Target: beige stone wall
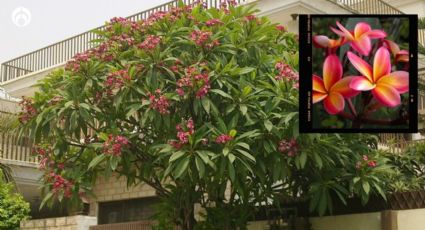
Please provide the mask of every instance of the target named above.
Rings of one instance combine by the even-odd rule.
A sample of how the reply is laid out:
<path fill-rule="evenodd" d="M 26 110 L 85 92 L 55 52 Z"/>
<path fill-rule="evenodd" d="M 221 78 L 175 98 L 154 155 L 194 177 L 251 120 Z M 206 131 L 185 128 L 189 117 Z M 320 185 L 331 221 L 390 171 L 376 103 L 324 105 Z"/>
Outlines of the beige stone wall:
<path fill-rule="evenodd" d="M 396 214 L 397 218 L 395 222 L 396 228 L 392 228 L 388 230 L 421 230 L 425 229 L 425 209 L 411 209 L 409 210 L 390 211 Z"/>
<path fill-rule="evenodd" d="M 366 230 L 381 230 L 381 212 L 375 212 L 371 213 L 367 213 L 346 215 L 330 216 L 311 218 L 310 219 L 313 229 L 318 230 L 341 230 L 342 228 L 345 230 L 359 230 L 363 229 Z"/>
<path fill-rule="evenodd" d="M 93 217 L 77 215 L 78 216 L 72 216 L 56 218 L 52 218 L 35 220 L 22 221 L 20 224 L 20 229 L 23 230 L 84 230 L 89 229 L 89 226 L 97 224 L 97 218 Z"/>
<path fill-rule="evenodd" d="M 99 178 L 97 181 L 93 191 L 97 198 L 90 201 L 90 209 L 89 216 L 97 216 L 98 208 L 98 203 L 101 202 L 132 199 L 134 198 L 149 197 L 156 196 L 155 191 L 153 188 L 145 184 L 134 186 L 127 188 L 127 182 L 125 177 L 119 177 L 121 178 L 114 177 L 108 178 Z"/>

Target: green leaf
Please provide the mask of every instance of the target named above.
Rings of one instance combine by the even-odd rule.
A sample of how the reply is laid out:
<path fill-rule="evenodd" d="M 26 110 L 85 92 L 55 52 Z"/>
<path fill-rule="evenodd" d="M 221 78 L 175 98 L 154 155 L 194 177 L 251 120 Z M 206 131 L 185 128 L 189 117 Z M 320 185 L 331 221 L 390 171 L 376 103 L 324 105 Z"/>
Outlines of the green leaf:
<path fill-rule="evenodd" d="M 236 159 L 235 154 L 234 156 L 231 152 L 229 155 L 228 153 L 228 158 L 230 161 L 230 163 L 234 164 L 233 163 L 235 160 Z"/>
<path fill-rule="evenodd" d="M 96 149 L 103 148 L 103 143 L 90 143 L 90 144 L 86 146 Z"/>
<path fill-rule="evenodd" d="M 334 189 L 335 192 L 339 198 L 341 202 L 343 202 L 344 205 L 347 205 L 346 199 L 344 197 L 341 193 L 342 192 L 340 192 L 336 189 Z"/>
<path fill-rule="evenodd" d="M 252 92 L 252 88 L 250 86 L 246 86 L 246 88 L 245 86 L 242 92 L 242 94 L 244 97 L 248 95 Z"/>
<path fill-rule="evenodd" d="M 174 152 L 171 156 L 169 160 L 170 163 L 174 161 L 175 161 L 180 158 L 184 155 L 185 155 L 186 152 L 182 151 L 176 151 L 178 152 Z"/>
<path fill-rule="evenodd" d="M 313 151 L 313 155 L 315 162 L 317 165 L 320 170 L 323 166 L 323 162 L 322 159 L 317 152 Z"/>
<path fill-rule="evenodd" d="M 100 133 L 99 136 L 100 139 L 104 141 L 108 140 L 108 134 L 106 133 Z"/>
<path fill-rule="evenodd" d="M 323 187 L 322 191 L 319 201 L 318 208 L 318 212 L 320 216 L 323 216 L 324 215 L 327 208 L 327 202 L 328 204 L 327 197 L 327 191 L 328 193 L 327 189 L 324 189 Z"/>
<path fill-rule="evenodd" d="M 196 166 L 198 170 L 199 176 L 201 178 L 203 178 L 205 174 L 205 167 L 204 163 L 200 157 L 198 156 L 196 156 L 195 159 Z"/>
<path fill-rule="evenodd" d="M 218 127 L 217 127 L 222 134 L 226 134 L 228 132 L 227 129 L 226 125 L 222 119 L 218 117 L 217 116 L 218 125 L 217 123 Z"/>
<path fill-rule="evenodd" d="M 215 170 L 216 170 L 216 166 L 215 166 L 214 162 L 211 161 L 209 157 L 209 155 L 215 155 L 214 153 L 209 151 L 203 150 L 198 150 L 197 153 L 199 157 L 203 160 L 203 162 L 211 167 Z"/>
<path fill-rule="evenodd" d="M 227 98 L 231 99 L 233 102 L 233 97 L 223 91 L 219 89 L 212 89 L 209 91 L 220 95 Z"/>
<path fill-rule="evenodd" d="M 302 168 L 304 168 L 307 160 L 307 155 L 306 151 L 302 151 L 299 158 L 300 162 L 301 169 Z"/>
<path fill-rule="evenodd" d="M 95 167 L 106 158 L 106 155 L 104 154 L 100 154 L 101 155 L 97 155 L 95 158 L 94 157 L 91 161 L 88 166 L 89 171 L 91 168 Z"/>
<path fill-rule="evenodd" d="M 261 135 L 258 131 L 257 129 L 253 130 L 252 130 L 244 133 L 237 138 L 238 139 L 242 139 L 247 137 L 249 138 L 253 138 Z"/>
<path fill-rule="evenodd" d="M 273 126 L 272 122 L 268 120 L 266 120 L 265 122 L 264 120 L 264 125 L 266 129 L 266 130 L 270 132 L 272 130 Z"/>
<path fill-rule="evenodd" d="M 88 104 L 84 103 L 80 103 L 79 106 L 87 110 L 90 110 L 90 106 Z"/>
<path fill-rule="evenodd" d="M 114 171 L 115 171 L 117 167 L 120 160 L 120 157 L 116 156 L 112 156 L 110 159 L 110 166 L 113 172 Z"/>
<path fill-rule="evenodd" d="M 227 156 L 228 155 L 230 151 L 228 147 L 224 147 L 223 151 L 222 151 L 224 156 Z"/>
<path fill-rule="evenodd" d="M 239 142 L 235 145 L 238 145 L 246 149 L 250 150 L 250 147 L 247 143 L 243 142 Z"/>
<path fill-rule="evenodd" d="M 181 177 L 186 171 L 188 167 L 189 161 L 190 160 L 188 156 L 187 158 L 184 158 L 180 161 L 176 167 L 175 171 L 174 169 L 175 175 L 175 177 L 176 179 Z"/>
<path fill-rule="evenodd" d="M 229 162 L 228 164 L 228 168 L 229 176 L 232 182 L 235 181 L 235 170 L 233 164 Z"/>
<path fill-rule="evenodd" d="M 238 107 L 240 107 L 240 110 L 243 116 L 245 116 L 248 110 L 248 107 L 245 105 L 242 104 Z"/>
<path fill-rule="evenodd" d="M 242 75 L 245 74 L 249 73 L 255 70 L 255 68 L 249 67 L 245 67 L 240 69 L 239 68 L 238 74 Z"/>
<path fill-rule="evenodd" d="M 378 192 L 385 201 L 387 200 L 386 196 L 383 190 L 379 185 L 375 183 L 374 186 Z"/>
<path fill-rule="evenodd" d="M 203 97 L 201 100 L 202 105 L 208 115 L 210 113 L 211 103 L 210 99 L 207 97 Z"/>
<path fill-rule="evenodd" d="M 298 121 L 294 123 L 293 128 L 293 137 L 296 138 L 299 136 L 299 123 Z"/>
<path fill-rule="evenodd" d="M 369 195 L 370 190 L 370 186 L 369 182 L 365 181 L 363 181 L 362 185 L 363 189 L 367 195 L 368 193 Z"/>
<path fill-rule="evenodd" d="M 284 122 L 287 124 L 288 124 L 291 119 L 298 115 L 298 112 L 290 112 L 292 113 L 288 113 L 285 118 Z"/>
<path fill-rule="evenodd" d="M 244 156 L 253 162 L 257 162 L 256 161 L 255 157 L 248 152 L 241 149 L 237 149 L 238 153 L 239 152 Z"/>
<path fill-rule="evenodd" d="M 39 211 L 40 210 L 41 210 L 45 205 L 52 197 L 53 196 L 53 192 L 48 192 L 43 199 L 40 205 Z"/>

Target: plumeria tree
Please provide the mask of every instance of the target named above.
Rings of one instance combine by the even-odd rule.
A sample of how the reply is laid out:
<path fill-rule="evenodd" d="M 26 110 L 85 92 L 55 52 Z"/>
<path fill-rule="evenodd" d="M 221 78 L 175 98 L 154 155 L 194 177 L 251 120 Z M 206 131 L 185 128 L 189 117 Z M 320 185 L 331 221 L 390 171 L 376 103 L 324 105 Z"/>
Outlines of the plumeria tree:
<path fill-rule="evenodd" d="M 307 198 L 318 195 L 312 206 L 312 210 L 319 210 L 323 214 L 331 205 L 330 196 L 335 189 L 342 198 L 363 188 L 356 183 L 364 184 L 366 197 L 370 192 L 379 190 L 379 181 L 373 182 L 371 176 L 376 176 L 380 165 L 355 167 L 359 152 L 370 156 L 373 142 L 367 135 L 298 135 L 298 44 L 296 35 L 285 31 L 284 26 L 273 24 L 266 18 L 257 18 L 252 6 L 237 6 L 230 0 L 219 9 L 206 9 L 203 5 L 189 6 L 181 5 L 166 12 L 157 12 L 145 20 L 134 22 L 121 18 L 113 18 L 99 34 L 98 46 L 70 60 L 64 70 L 56 71 L 39 83 L 40 91 L 23 102 L 24 112 L 20 115 L 25 129 L 39 144 L 34 150 L 45 173 L 43 181 L 46 193 L 45 202 L 53 200 L 78 201 L 79 197 L 89 195 L 98 176 L 120 175 L 126 177 L 129 185 L 144 183 L 154 188 L 162 199 L 164 208 L 159 212 L 160 224 L 176 224 L 185 229 L 212 225 L 220 229 L 244 228 L 259 204 L 277 205 L 282 196 Z M 205 221 L 200 225 L 194 219 L 194 204 L 198 204 L 207 211 Z M 349 181 L 355 177 L 360 177 L 351 187 Z M 331 173 L 339 168 L 341 174 Z M 337 185 L 341 179 L 345 181 L 343 185 Z M 314 189 L 307 183 L 315 183 Z"/>

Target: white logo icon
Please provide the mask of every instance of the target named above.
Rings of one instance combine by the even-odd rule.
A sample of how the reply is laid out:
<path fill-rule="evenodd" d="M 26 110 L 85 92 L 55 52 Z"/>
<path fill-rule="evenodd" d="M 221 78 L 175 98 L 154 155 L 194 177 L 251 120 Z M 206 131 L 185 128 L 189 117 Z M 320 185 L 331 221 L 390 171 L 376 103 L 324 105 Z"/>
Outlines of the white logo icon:
<path fill-rule="evenodd" d="M 15 9 L 12 14 L 12 20 L 15 25 L 19 27 L 24 27 L 28 25 L 31 21 L 31 15 L 30 11 L 26 8 L 22 7 L 19 7 Z"/>

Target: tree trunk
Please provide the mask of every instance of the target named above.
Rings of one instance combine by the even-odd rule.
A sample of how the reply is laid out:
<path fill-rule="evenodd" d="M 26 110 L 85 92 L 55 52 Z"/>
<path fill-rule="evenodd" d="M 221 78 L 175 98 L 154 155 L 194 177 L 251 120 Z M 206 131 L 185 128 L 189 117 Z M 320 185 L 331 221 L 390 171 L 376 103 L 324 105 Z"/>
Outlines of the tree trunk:
<path fill-rule="evenodd" d="M 196 220 L 194 218 L 194 205 L 192 204 L 193 205 L 188 205 L 184 208 L 182 209 L 182 213 L 183 219 L 182 217 L 183 222 L 182 226 L 182 230 L 193 230 L 196 224 Z"/>

